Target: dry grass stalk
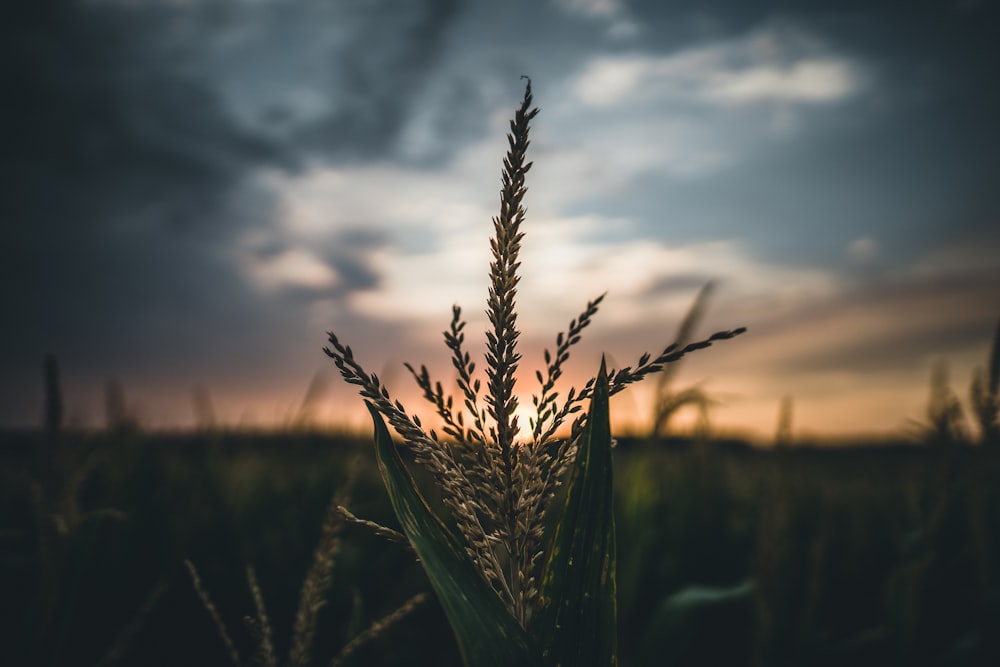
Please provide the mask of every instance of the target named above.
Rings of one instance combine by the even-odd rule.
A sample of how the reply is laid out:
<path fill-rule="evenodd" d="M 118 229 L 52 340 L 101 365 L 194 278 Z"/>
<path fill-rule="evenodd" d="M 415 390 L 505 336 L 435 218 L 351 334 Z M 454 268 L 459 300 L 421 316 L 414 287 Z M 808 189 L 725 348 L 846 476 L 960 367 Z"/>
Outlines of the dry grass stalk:
<path fill-rule="evenodd" d="M 339 553 L 341 542 L 340 537 L 344 524 L 344 520 L 338 509 L 349 498 L 356 475 L 356 465 L 352 465 L 348 481 L 333 498 L 327 508 L 321 530 L 320 540 L 314 552 L 312 564 L 303 584 L 293 629 L 293 635 L 288 664 L 292 667 L 304 667 L 309 661 L 309 652 L 313 642 L 319 610 L 324 606 L 326 597 L 332 583 L 332 574 L 335 557 Z"/>
<path fill-rule="evenodd" d="M 376 621 L 363 632 L 346 644 L 340 652 L 330 663 L 330 667 L 340 667 L 362 646 L 377 638 L 387 629 L 394 625 L 411 613 L 429 598 L 425 593 L 420 593 L 411 597 L 398 608 L 384 617 Z"/>
<path fill-rule="evenodd" d="M 377 536 L 402 546 L 412 552 L 412 548 L 405 535 L 395 530 L 389 528 L 370 520 L 360 518 L 356 516 L 344 506 L 338 506 L 337 511 L 342 515 L 346 522 L 363 527 Z"/>
<path fill-rule="evenodd" d="M 252 595 L 256 612 L 256 618 L 247 617 L 245 620 L 254 637 L 257 650 L 254 663 L 267 667 L 277 667 L 277 661 L 273 639 L 273 631 L 269 619 L 261 590 L 253 566 L 247 565 L 246 570 L 248 585 Z"/>
<path fill-rule="evenodd" d="M 358 386 L 360 395 L 375 406 L 435 479 L 466 543 L 470 557 L 522 626 L 526 625 L 538 596 L 536 576 L 542 554 L 543 523 L 552 498 L 574 456 L 587 416 L 581 413 L 584 402 L 591 398 L 593 378 L 581 390 L 571 389 L 562 399 L 553 389 L 573 348 L 597 311 L 604 294 L 589 302 L 581 314 L 556 339 L 555 354 L 545 351 L 546 370 L 537 374 L 541 392 L 534 397 L 535 416 L 529 425 L 530 439 L 520 442 L 515 385 L 520 356 L 516 350 L 519 335 L 515 299 L 517 293 L 520 244 L 523 236 L 525 177 L 532 164 L 524 159 L 529 143 L 529 123 L 536 116 L 529 79 L 522 102 L 511 122 L 502 177 L 500 214 L 493 219 L 492 257 L 487 310 L 490 326 L 486 333 L 486 395 L 471 357 L 465 348 L 464 322 L 459 306 L 453 306 L 451 325 L 443 335 L 457 374 L 458 400 L 444 392 L 441 382 L 433 381 L 426 366 L 405 365 L 443 422 L 444 439 L 432 429 L 423 429 L 420 419 L 392 398 L 375 373 L 368 373 L 332 331 L 325 353 L 333 359 L 345 381 Z M 719 332 L 702 341 L 667 346 L 659 355 L 642 354 L 636 365 L 610 372 L 610 394 L 615 394 L 691 352 L 743 333 L 743 329 Z M 568 437 L 555 438 L 560 426 L 570 425 Z"/>
<path fill-rule="evenodd" d="M 356 477 L 357 461 L 351 464 L 347 479 L 328 504 L 322 525 L 320 539 L 314 552 L 311 566 L 304 580 L 293 626 L 291 644 L 286 664 L 290 667 L 304 667 L 310 663 L 312 646 L 315 636 L 319 612 L 326 603 L 326 598 L 332 584 L 332 574 L 335 561 L 340 551 L 342 529 L 349 516 L 356 523 L 379 525 L 358 519 L 341 507 L 349 500 Z M 261 590 L 253 567 L 248 565 L 246 571 L 248 586 L 254 602 L 256 616 L 243 619 L 254 641 L 255 654 L 252 664 L 268 667 L 277 667 L 278 661 L 273 638 L 273 632 Z M 215 606 L 204 587 L 193 562 L 185 560 L 196 592 L 213 621 L 236 667 L 242 664 L 237 650 Z M 413 610 L 424 598 L 418 595 L 406 602 L 396 610 L 350 642 L 341 653 L 353 644 L 352 652 L 360 645 L 375 638 L 379 633 Z"/>
<path fill-rule="evenodd" d="M 111 667 L 120 663 L 123 657 L 131 646 L 146 620 L 167 588 L 165 581 L 159 580 L 141 604 L 135 617 L 121 630 L 112 646 L 105 654 L 95 667 Z"/>
<path fill-rule="evenodd" d="M 193 563 L 189 560 L 185 560 L 184 562 L 189 572 L 196 592 L 204 607 L 215 624 L 218 632 L 229 653 L 234 665 L 238 667 L 242 664 L 237 650 L 215 606 L 203 585 L 199 575 Z"/>

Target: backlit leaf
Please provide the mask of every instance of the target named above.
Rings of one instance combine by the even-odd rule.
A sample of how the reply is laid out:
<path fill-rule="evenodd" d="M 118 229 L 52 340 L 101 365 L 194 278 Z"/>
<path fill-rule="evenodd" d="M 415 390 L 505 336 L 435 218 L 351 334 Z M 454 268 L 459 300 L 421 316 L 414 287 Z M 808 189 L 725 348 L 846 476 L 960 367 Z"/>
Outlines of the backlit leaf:
<path fill-rule="evenodd" d="M 420 493 L 399 455 L 380 414 L 372 405 L 368 404 L 374 422 L 377 460 L 392 506 L 405 534 L 415 549 L 454 631 L 464 663 L 469 667 L 530 667 L 539 665 L 538 654 L 527 634 L 507 610 L 500 599 L 480 575 L 456 537 L 433 512 Z"/>
<path fill-rule="evenodd" d="M 564 511 L 556 531 L 544 572 L 541 593 L 541 608 L 537 621 L 538 638 L 541 644 L 546 665 L 561 667 L 617 665 L 616 554 L 615 531 L 613 511 L 612 446 L 608 408 L 609 384 L 604 359 L 595 383 L 587 424 L 571 474 Z"/>

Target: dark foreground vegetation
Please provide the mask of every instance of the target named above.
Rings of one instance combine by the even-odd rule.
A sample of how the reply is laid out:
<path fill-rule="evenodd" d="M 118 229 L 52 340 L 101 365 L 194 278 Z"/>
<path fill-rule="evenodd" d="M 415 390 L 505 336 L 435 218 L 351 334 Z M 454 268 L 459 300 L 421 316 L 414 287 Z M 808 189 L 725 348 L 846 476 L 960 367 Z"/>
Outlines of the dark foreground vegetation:
<path fill-rule="evenodd" d="M 760 451 L 735 443 L 622 443 L 616 449 L 620 656 L 622 665 L 1000 665 L 1000 448 L 887 446 L 826 449 L 797 447 Z M 356 514 L 393 527 L 395 520 L 374 464 L 370 438 L 291 433 L 271 436 L 223 432 L 168 436 L 123 429 L 116 433 L 8 433 L 0 436 L 0 619 L 4 665 L 228 665 L 233 661 L 195 591 L 183 561 L 192 560 L 242 656 L 251 656 L 253 641 L 242 620 L 255 612 L 245 568 L 253 564 L 271 618 L 278 655 L 286 654 L 299 593 L 330 499 L 346 478 L 352 459 L 359 458 L 358 479 L 348 507 Z M 327 605 L 320 612 L 312 664 L 326 665 L 346 642 L 417 592 L 430 589 L 419 565 L 403 548 L 352 524 L 345 529 Z M 356 665 L 459 665 L 459 657 L 446 620 L 433 598 L 353 656 Z"/>

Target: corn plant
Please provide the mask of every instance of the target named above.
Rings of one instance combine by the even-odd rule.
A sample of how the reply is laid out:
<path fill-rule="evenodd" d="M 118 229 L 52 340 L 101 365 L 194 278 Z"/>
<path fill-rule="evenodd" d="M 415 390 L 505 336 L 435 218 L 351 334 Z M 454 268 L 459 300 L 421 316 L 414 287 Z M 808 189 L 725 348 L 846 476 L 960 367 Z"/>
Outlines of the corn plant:
<path fill-rule="evenodd" d="M 530 121 L 535 117 L 530 79 L 508 132 L 508 150 L 503 164 L 500 214 L 493 219 L 484 384 L 466 347 L 462 308 L 455 306 L 444 339 L 457 375 L 458 400 L 432 378 L 426 366 L 405 365 L 443 424 L 442 434 L 428 428 L 393 397 L 377 376 L 368 372 L 332 331 L 325 353 L 332 358 L 345 381 L 358 386 L 373 419 L 377 462 L 398 520 L 424 568 L 450 622 L 465 665 L 617 665 L 615 528 L 612 510 L 612 441 L 608 405 L 609 397 L 698 349 L 743 333 L 743 328 L 719 332 L 702 341 L 668 345 L 659 355 L 643 354 L 634 366 L 608 370 L 603 359 L 598 374 L 582 387 L 560 395 L 555 387 L 571 354 L 605 295 L 592 299 L 544 354 L 545 370 L 536 372 L 539 389 L 533 400 L 534 414 L 525 430 L 517 417 L 518 324 L 515 304 L 522 232 Z M 390 435 L 386 420 L 440 488 L 449 517 L 442 518 L 424 499 Z M 558 487 L 567 484 L 555 529 L 546 531 Z"/>

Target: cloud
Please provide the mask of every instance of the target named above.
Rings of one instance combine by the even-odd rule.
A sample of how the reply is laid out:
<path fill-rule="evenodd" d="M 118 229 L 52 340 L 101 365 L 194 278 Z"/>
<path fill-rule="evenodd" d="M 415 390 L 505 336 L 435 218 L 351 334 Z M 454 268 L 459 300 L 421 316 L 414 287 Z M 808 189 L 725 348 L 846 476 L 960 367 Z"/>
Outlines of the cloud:
<path fill-rule="evenodd" d="M 576 99 L 591 107 L 618 107 L 638 103 L 690 103 L 727 108 L 735 108 L 765 104 L 827 104 L 841 101 L 856 93 L 863 82 L 858 64 L 826 47 L 816 38 L 799 28 L 782 25 L 769 25 L 739 37 L 691 47 L 666 55 L 642 53 L 606 55 L 593 58 L 577 76 L 573 88 Z"/>
<path fill-rule="evenodd" d="M 935 360 L 945 358 L 963 366 L 983 354 L 998 316 L 1000 267 L 975 261 L 975 253 L 966 253 L 967 263 L 963 265 L 940 260 L 956 252 L 956 245 L 916 257 L 909 265 L 871 275 L 859 282 L 850 270 L 834 276 L 834 289 L 822 293 L 810 290 L 790 308 L 769 308 L 764 311 L 721 288 L 719 305 L 749 326 L 755 335 L 745 343 L 754 349 L 746 359 L 748 366 L 766 368 L 777 376 L 802 379 L 835 376 L 847 377 L 861 386 L 872 375 L 920 376 Z"/>
<path fill-rule="evenodd" d="M 876 240 L 869 237 L 860 237 L 850 242 L 847 248 L 848 257 L 855 262 L 864 264 L 869 263 L 875 260 L 879 253 L 879 244 Z"/>
<path fill-rule="evenodd" d="M 384 156 L 393 150 L 410 117 L 414 103 L 442 54 L 444 40 L 460 6 L 458 0 L 422 0 L 401 6 L 390 3 L 377 3 L 361 15 L 347 41 L 330 55 L 336 59 L 330 87 L 333 108 L 326 114 L 309 122 L 296 131 L 300 145 L 309 150 L 319 150 L 337 160 Z"/>
<path fill-rule="evenodd" d="M 716 424 L 766 432 L 777 417 L 778 401 L 784 396 L 794 397 L 797 429 L 828 434 L 899 433 L 909 418 L 922 418 L 931 367 L 940 360 L 952 366 L 954 387 L 964 397 L 973 367 L 984 365 L 998 316 L 1000 267 L 977 262 L 973 253 L 966 267 L 940 259 L 960 253 L 956 246 L 915 258 L 908 266 L 857 281 L 851 272 L 827 274 L 828 284 L 818 283 L 782 294 L 763 284 L 760 291 L 742 288 L 731 278 L 721 283 L 709 306 L 702 333 L 743 324 L 749 328 L 746 335 L 685 361 L 680 384 L 708 380 L 707 390 L 725 403 L 715 413 Z M 601 349 L 614 351 L 617 356 L 660 339 L 664 322 L 677 326 L 679 309 L 650 308 L 652 323 L 636 323 L 618 331 L 612 291 L 603 320 L 596 323 L 591 343 Z M 646 387 L 638 389 L 635 400 L 639 408 L 652 402 Z M 795 281 L 794 271 L 787 272 L 787 279 Z"/>
<path fill-rule="evenodd" d="M 603 56 L 590 62 L 576 80 L 573 93 L 580 102 L 591 106 L 600 107 L 618 104 L 637 94 L 645 81 L 651 77 L 656 68 L 657 61 L 649 56 Z"/>
<path fill-rule="evenodd" d="M 362 251 L 352 250 L 378 280 L 341 291 L 352 311 L 367 318 L 405 323 L 417 328 L 423 323 L 441 324 L 453 302 L 461 304 L 478 319 L 487 284 L 489 222 L 495 211 L 492 177 L 483 165 L 497 161 L 495 153 L 486 157 L 481 147 L 471 146 L 452 166 L 435 172 L 402 166 L 342 169 L 318 166 L 274 183 L 282 193 L 282 236 L 305 248 L 336 247 L 335 235 L 347 228 L 377 230 L 384 242 Z M 598 216 L 577 216 L 559 212 L 559 200 L 535 201 L 529 193 L 528 238 L 522 255 L 524 275 L 521 303 L 540 331 L 562 326 L 585 301 L 610 288 L 616 304 L 615 326 L 624 328 L 645 321 L 651 311 L 681 314 L 698 286 L 712 277 L 722 279 L 733 292 L 748 299 L 794 301 L 830 291 L 832 278 L 820 270 L 784 268 L 758 263 L 735 241 L 711 241 L 673 246 L 647 238 L 635 239 L 627 233 L 629 221 Z M 577 300 L 567 309 L 565 299 L 574 293 Z M 548 189 L 532 181 L 532 193 Z M 609 238 L 607 230 L 623 230 Z"/>
<path fill-rule="evenodd" d="M 300 288 L 313 290 L 322 289 L 329 289 L 335 286 L 339 279 L 331 267 L 307 249 L 296 248 L 283 251 L 276 255 L 251 259 L 247 263 L 245 270 L 256 285 L 265 290 L 273 290 L 285 288 Z"/>
<path fill-rule="evenodd" d="M 487 284 L 489 221 L 495 213 L 489 169 L 472 162 L 495 163 L 495 154 L 483 159 L 480 147 L 474 146 L 451 166 L 435 172 L 400 166 L 345 169 L 318 167 L 281 180 L 283 229 L 303 247 L 333 247 L 332 236 L 344 228 L 378 229 L 386 243 L 373 246 L 362 255 L 377 281 L 342 292 L 351 311 L 374 320 L 392 321 L 418 328 L 426 323 L 441 323 L 452 303 L 462 304 L 478 319 Z M 715 241 L 670 245 L 647 238 L 635 238 L 628 233 L 629 220 L 561 213 L 559 200 L 536 201 L 529 196 L 528 239 L 523 252 L 522 305 L 540 330 L 554 329 L 575 314 L 576 304 L 566 308 L 566 296 L 574 294 L 579 305 L 610 288 L 616 303 L 615 326 L 625 328 L 647 320 L 649 311 L 681 314 L 696 288 L 710 278 L 721 278 L 732 292 L 761 303 L 769 299 L 772 311 L 833 290 L 833 278 L 822 270 L 766 265 L 750 257 L 738 241 Z M 532 192 L 547 188 L 532 181 Z M 471 172 L 485 176 L 469 178 Z"/>
<path fill-rule="evenodd" d="M 619 0 L 555 0 L 555 4 L 568 13 L 575 14 L 594 20 L 608 21 L 607 35 L 616 40 L 627 40 L 636 37 L 640 31 L 640 27 L 630 16 L 623 3 Z"/>
<path fill-rule="evenodd" d="M 496 153 L 491 146 L 470 145 L 451 166 L 435 171 L 403 166 L 356 167 L 348 169 L 318 166 L 275 181 L 274 187 L 282 193 L 281 233 L 306 248 L 333 247 L 338 230 L 361 227 L 378 230 L 385 242 L 360 254 L 377 280 L 342 291 L 352 311 L 369 318 L 419 326 L 443 321 L 452 302 L 461 304 L 478 319 L 487 284 L 489 222 L 495 211 L 493 178 L 484 164 L 496 163 Z M 629 234 L 629 220 L 560 213 L 566 203 L 548 187 L 547 180 L 559 171 L 548 162 L 551 176 L 541 176 L 542 163 L 532 171 L 527 242 L 523 252 L 522 302 L 530 319 L 543 331 L 561 326 L 576 313 L 564 301 L 573 293 L 580 305 L 609 288 L 616 302 L 615 327 L 626 327 L 645 321 L 651 311 L 681 314 L 699 285 L 710 278 L 720 278 L 745 299 L 788 301 L 830 292 L 832 277 L 817 269 L 776 267 L 756 261 L 734 240 L 671 245 Z"/>
<path fill-rule="evenodd" d="M 825 103 L 838 101 L 853 93 L 857 85 L 851 67 L 843 61 L 831 58 L 819 58 L 807 60 L 801 60 L 785 67 L 769 65 L 752 67 L 736 72 L 718 72 L 706 86 L 703 95 L 727 105 L 747 105 L 766 102 L 805 103 Z"/>
<path fill-rule="evenodd" d="M 606 18 L 614 16 L 624 10 L 622 4 L 617 0 L 556 0 L 557 5 L 564 8 L 568 11 L 582 14 L 586 16 Z"/>
<path fill-rule="evenodd" d="M 835 371 L 860 376 L 869 371 L 917 369 L 943 354 L 955 354 L 983 340 L 996 316 L 989 308 L 998 295 L 987 281 L 997 277 L 971 274 L 960 279 L 889 281 L 869 285 L 863 290 L 844 289 L 832 298 L 818 299 L 810 306 L 771 320 L 762 333 L 769 337 L 775 352 L 769 364 L 782 372 L 810 373 Z"/>
<path fill-rule="evenodd" d="M 816 130 L 809 139 L 821 143 L 830 124 L 820 112 L 821 108 L 857 99 L 869 76 L 857 59 L 835 51 L 811 32 L 790 23 L 772 22 L 739 35 L 696 44 L 664 55 L 650 51 L 602 52 L 587 58 L 545 98 L 538 125 L 547 140 L 539 145 L 537 184 L 547 207 L 577 207 L 578 212 L 618 197 L 639 208 L 652 199 L 650 189 L 707 181 L 715 191 L 729 177 L 746 181 L 746 162 L 767 159 L 790 140 Z M 725 205 L 716 194 L 710 207 L 717 209 Z M 816 161 L 814 150 L 808 159 Z"/>
<path fill-rule="evenodd" d="M 241 127 L 204 81 L 182 75 L 150 52 L 158 28 L 144 12 L 66 2 L 24 3 L 21 11 L 4 22 L 2 40 L 17 64 L 6 90 L 15 102 L 6 108 L 11 131 L 0 165 L 9 194 L 3 198 L 2 215 L 13 227 L 1 261 L 7 314 L 23 325 L 3 333 L 4 340 L 29 341 L 65 329 L 66 318 L 77 318 L 76 337 L 107 336 L 98 323 L 103 319 L 138 321 L 154 306 L 149 300 L 176 288 L 174 253 L 193 246 L 198 250 L 185 259 L 187 277 L 218 280 L 207 247 L 229 237 L 236 220 L 249 225 L 267 215 L 268 201 L 242 189 L 247 175 L 264 164 L 277 169 L 293 169 L 296 161 L 286 149 Z"/>

